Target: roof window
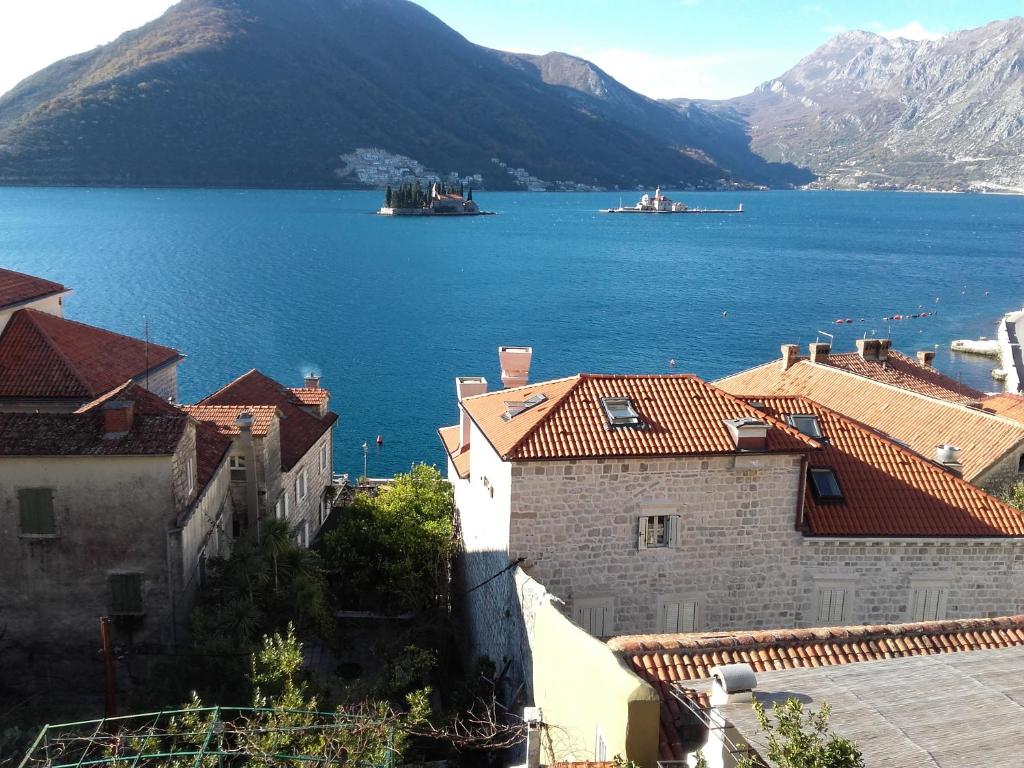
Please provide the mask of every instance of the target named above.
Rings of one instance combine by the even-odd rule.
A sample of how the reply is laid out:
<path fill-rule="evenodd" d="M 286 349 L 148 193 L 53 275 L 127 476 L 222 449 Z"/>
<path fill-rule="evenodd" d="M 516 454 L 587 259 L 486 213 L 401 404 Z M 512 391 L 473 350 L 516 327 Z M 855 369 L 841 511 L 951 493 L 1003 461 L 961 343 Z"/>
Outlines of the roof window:
<path fill-rule="evenodd" d="M 601 402 L 611 427 L 625 426 L 638 426 L 641 422 L 639 415 L 635 409 L 630 398 L 622 397 L 604 397 Z"/>
<path fill-rule="evenodd" d="M 538 393 L 523 401 L 505 401 L 506 411 L 501 418 L 505 421 L 509 421 L 518 415 L 539 405 L 548 399 L 546 395 L 542 393 Z"/>
<path fill-rule="evenodd" d="M 821 439 L 823 435 L 816 415 L 810 414 L 792 414 L 786 416 L 786 420 L 789 425 L 805 435 L 815 439 Z"/>
<path fill-rule="evenodd" d="M 821 502 L 841 502 L 845 500 L 834 471 L 831 467 L 811 467 L 809 471 L 809 478 L 815 499 Z"/>

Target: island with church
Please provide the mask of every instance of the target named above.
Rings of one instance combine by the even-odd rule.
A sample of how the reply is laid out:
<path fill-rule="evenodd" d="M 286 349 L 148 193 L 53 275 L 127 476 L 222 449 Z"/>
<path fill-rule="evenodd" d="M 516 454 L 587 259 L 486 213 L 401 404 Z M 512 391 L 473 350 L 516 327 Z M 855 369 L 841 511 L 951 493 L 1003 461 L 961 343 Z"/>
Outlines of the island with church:
<path fill-rule="evenodd" d="M 394 189 L 390 186 L 386 188 L 384 205 L 377 211 L 378 215 L 391 216 L 466 216 L 493 215 L 493 212 L 481 210 L 473 199 L 472 189 L 465 190 L 462 184 L 449 186 L 441 182 L 434 182 L 428 191 L 424 191 L 419 181 L 411 183 L 404 183 Z"/>

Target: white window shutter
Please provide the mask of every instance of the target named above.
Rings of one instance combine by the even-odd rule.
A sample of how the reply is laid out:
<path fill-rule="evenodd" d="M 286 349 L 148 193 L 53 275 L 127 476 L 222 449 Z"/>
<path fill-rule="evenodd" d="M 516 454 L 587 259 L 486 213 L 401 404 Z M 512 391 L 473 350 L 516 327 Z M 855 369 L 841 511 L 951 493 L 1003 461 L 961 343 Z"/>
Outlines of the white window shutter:
<path fill-rule="evenodd" d="M 680 517 L 677 515 L 671 515 L 666 518 L 666 542 L 668 547 L 677 547 L 679 543 L 679 523 Z"/>
<path fill-rule="evenodd" d="M 663 607 L 663 616 L 662 631 L 666 633 L 675 633 L 679 631 L 679 625 L 680 603 L 676 602 L 666 602 Z"/>
<path fill-rule="evenodd" d="M 698 631 L 698 605 L 697 601 L 684 601 L 682 608 L 681 625 L 678 631 L 685 632 L 694 632 Z"/>
<path fill-rule="evenodd" d="M 648 518 L 645 516 L 640 516 L 638 524 L 638 549 L 643 550 L 647 548 L 647 536 Z"/>

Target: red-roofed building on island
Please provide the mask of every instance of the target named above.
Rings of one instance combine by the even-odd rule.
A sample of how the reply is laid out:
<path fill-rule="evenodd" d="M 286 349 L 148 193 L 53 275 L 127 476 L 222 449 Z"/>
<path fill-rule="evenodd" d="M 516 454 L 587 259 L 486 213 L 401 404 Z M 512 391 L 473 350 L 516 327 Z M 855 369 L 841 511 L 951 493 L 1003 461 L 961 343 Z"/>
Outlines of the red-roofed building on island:
<path fill-rule="evenodd" d="M 615 674 L 607 684 L 623 692 L 614 712 L 593 702 L 583 706 L 571 683 L 604 668 L 605 660 L 587 638 L 926 621 L 1024 613 L 1024 514 L 962 479 L 957 453 L 925 456 L 865 424 L 803 396 L 752 391 L 741 398 L 689 375 L 579 375 L 532 384 L 528 380 L 532 349 L 505 346 L 499 351 L 504 389 L 491 392 L 482 376 L 456 379 L 459 423 L 438 431 L 448 457 L 464 551 L 462 567 L 473 652 L 490 656 L 545 714 L 545 721 L 575 735 L 575 745 L 553 759 L 603 760 L 617 753 L 651 765 L 656 747 L 638 731 L 628 732 L 622 719 L 626 711 L 648 711 L 653 694 L 633 679 Z"/>

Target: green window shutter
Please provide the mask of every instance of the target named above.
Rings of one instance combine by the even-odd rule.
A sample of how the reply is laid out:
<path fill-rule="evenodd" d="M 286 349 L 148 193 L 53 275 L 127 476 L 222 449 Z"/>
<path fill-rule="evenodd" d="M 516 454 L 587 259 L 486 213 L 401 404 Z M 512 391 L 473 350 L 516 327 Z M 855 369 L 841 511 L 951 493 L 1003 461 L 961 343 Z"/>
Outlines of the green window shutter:
<path fill-rule="evenodd" d="M 53 490 L 48 488 L 25 488 L 18 491 L 19 498 L 20 520 L 21 533 L 32 535 L 56 535 L 56 530 L 53 497 Z"/>
<path fill-rule="evenodd" d="M 142 596 L 142 575 L 138 573 L 124 573 L 109 575 L 111 613 L 115 615 L 130 615 L 143 613 Z"/>

